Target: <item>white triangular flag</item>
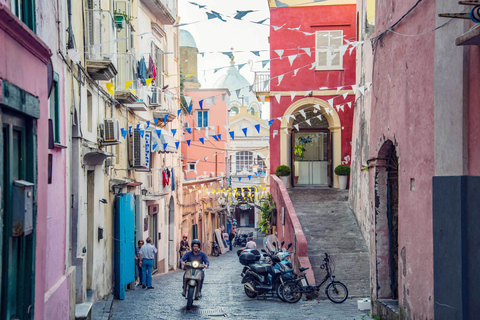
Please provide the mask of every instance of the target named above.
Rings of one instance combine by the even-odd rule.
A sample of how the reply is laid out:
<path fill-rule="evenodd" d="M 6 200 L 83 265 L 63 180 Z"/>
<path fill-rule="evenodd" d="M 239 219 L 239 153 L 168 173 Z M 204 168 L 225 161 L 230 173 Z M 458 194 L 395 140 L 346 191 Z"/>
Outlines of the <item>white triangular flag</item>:
<path fill-rule="evenodd" d="M 308 69 L 313 70 L 316 66 L 316 62 L 314 62 L 310 65 L 312 66 Z"/>
<path fill-rule="evenodd" d="M 304 52 L 305 50 L 305 54 L 306 52 L 308 56 L 311 57 L 311 49 L 307 47 L 308 48 L 301 48 Z"/>
<path fill-rule="evenodd" d="M 293 63 L 297 56 L 297 54 L 293 55 L 288 56 L 288 60 L 289 60 L 291 67 L 293 64 Z"/>
<path fill-rule="evenodd" d="M 343 57 L 348 47 L 348 45 L 343 45 L 339 47 L 341 56 Z"/>
<path fill-rule="evenodd" d="M 329 108 L 326 108 L 325 110 L 327 114 L 333 114 L 333 107 Z"/>
<path fill-rule="evenodd" d="M 356 96 L 358 86 L 356 85 L 351 85 L 353 91 Z"/>
<path fill-rule="evenodd" d="M 280 103 L 281 95 L 282 94 L 275 94 L 275 97 L 277 101 L 277 103 Z"/>
<path fill-rule="evenodd" d="M 299 70 L 299 68 L 298 68 L 294 70 L 294 75 L 292 76 L 296 76 Z"/>
<path fill-rule="evenodd" d="M 297 129 L 295 130 L 299 131 L 299 126 L 300 125 L 296 124 L 294 125 L 293 126 Z"/>
<path fill-rule="evenodd" d="M 296 95 L 296 92 L 291 92 L 291 101 L 293 101 Z"/>
<path fill-rule="evenodd" d="M 350 109 L 352 105 L 352 102 L 348 102 L 347 104 Z"/>
<path fill-rule="evenodd" d="M 247 96 L 244 96 L 245 101 L 247 106 L 249 105 L 249 99 L 251 99 Z"/>
<path fill-rule="evenodd" d="M 288 117 L 293 118 L 291 119 L 296 120 L 296 116 L 292 114 L 288 115 Z"/>
<path fill-rule="evenodd" d="M 334 98 L 330 98 L 332 99 L 327 100 L 330 105 L 331 108 L 333 108 L 334 104 L 333 106 L 333 102 Z"/>
<path fill-rule="evenodd" d="M 225 101 L 228 107 L 230 104 L 230 100 L 231 100 L 229 96 L 226 96 L 225 99 Z"/>
<path fill-rule="evenodd" d="M 186 103 L 187 106 L 190 106 L 192 98 L 193 97 L 188 96 L 184 96 Z"/>
<path fill-rule="evenodd" d="M 213 96 L 211 97 L 213 105 L 216 105 L 215 100 L 215 96 Z"/>
<path fill-rule="evenodd" d="M 282 28 L 285 24 L 281 26 L 272 26 L 272 28 L 276 31 L 277 31 Z"/>
<path fill-rule="evenodd" d="M 346 99 L 348 95 L 348 92 L 347 92 L 343 94 L 344 99 Z"/>
<path fill-rule="evenodd" d="M 339 54 L 334 54 L 336 55 L 332 55 L 330 58 L 330 61 L 334 61 L 332 60 L 335 59 L 335 57 Z"/>
<path fill-rule="evenodd" d="M 367 90 L 370 89 L 370 88 L 372 84 L 372 82 L 367 82 L 366 84 L 366 88 Z"/>
<path fill-rule="evenodd" d="M 364 95 L 365 93 L 365 87 L 363 86 L 361 86 L 358 88 L 361 94 Z"/>
<path fill-rule="evenodd" d="M 206 98 L 205 101 L 206 102 L 208 107 L 212 106 L 211 105 L 211 99 L 210 98 Z"/>
<path fill-rule="evenodd" d="M 319 104 L 316 104 L 312 106 L 314 107 L 314 108 L 318 110 L 321 110 L 321 108 Z"/>
<path fill-rule="evenodd" d="M 303 109 L 299 111 L 301 115 L 305 118 L 306 118 L 306 115 L 304 110 Z"/>
<path fill-rule="evenodd" d="M 310 96 L 312 93 L 312 91 L 310 90 L 308 91 L 306 91 L 305 96 Z"/>
<path fill-rule="evenodd" d="M 288 129 L 289 128 L 285 128 L 284 130 L 285 134 L 289 135 L 287 134 L 289 134 Z"/>
<path fill-rule="evenodd" d="M 283 81 L 284 75 L 284 74 L 280 75 L 278 77 L 278 86 L 280 86 L 282 79 Z"/>
<path fill-rule="evenodd" d="M 223 125 L 223 126 L 227 132 L 229 129 L 229 125 Z"/>
<path fill-rule="evenodd" d="M 265 95 L 260 95 L 260 99 L 262 103 L 265 103 Z"/>
<path fill-rule="evenodd" d="M 203 128 L 199 127 L 194 128 L 198 131 L 202 131 L 200 130 Z"/>
<path fill-rule="evenodd" d="M 337 87 L 337 89 L 336 94 L 340 93 L 338 92 L 342 89 L 341 85 L 340 87 Z"/>
<path fill-rule="evenodd" d="M 317 118 L 320 120 L 322 120 L 322 115 L 318 115 Z"/>
<path fill-rule="evenodd" d="M 310 126 L 311 126 L 311 120 L 309 119 L 308 118 L 305 122 Z"/>
<path fill-rule="evenodd" d="M 343 113 L 344 110 L 344 105 L 340 105 L 339 108 Z"/>
<path fill-rule="evenodd" d="M 353 50 L 356 48 L 353 46 L 352 46 L 349 51 L 350 56 L 351 55 Z"/>
<path fill-rule="evenodd" d="M 278 55 L 280 58 L 281 60 L 284 52 L 284 50 L 274 50 Z"/>

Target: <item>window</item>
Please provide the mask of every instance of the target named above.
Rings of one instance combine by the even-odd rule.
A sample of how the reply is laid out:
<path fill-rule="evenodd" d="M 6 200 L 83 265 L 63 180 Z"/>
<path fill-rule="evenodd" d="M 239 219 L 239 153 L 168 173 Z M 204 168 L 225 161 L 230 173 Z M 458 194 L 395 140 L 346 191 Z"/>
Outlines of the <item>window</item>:
<path fill-rule="evenodd" d="M 231 107 L 230 112 L 230 116 L 234 116 L 238 114 L 239 114 L 239 108 L 234 106 L 235 107 Z"/>
<path fill-rule="evenodd" d="M 236 173 L 241 172 L 245 170 L 245 171 L 250 172 L 252 171 L 251 165 L 253 165 L 253 153 L 251 152 L 246 151 L 236 152 Z"/>
<path fill-rule="evenodd" d="M 257 157 L 256 165 L 257 163 L 259 166 L 257 170 L 257 172 L 266 172 L 266 166 L 265 161 L 262 157 L 258 156 Z"/>
<path fill-rule="evenodd" d="M 343 30 L 337 30 L 333 31 L 316 31 L 316 70 L 341 70 L 343 67 L 343 58 L 340 52 L 340 47 L 343 41 Z"/>
<path fill-rule="evenodd" d="M 197 127 L 208 127 L 209 125 L 209 116 L 208 111 L 198 111 L 197 114 Z"/>
<path fill-rule="evenodd" d="M 57 73 L 54 73 L 52 88 L 50 95 L 50 108 L 49 112 L 50 114 L 50 118 L 53 124 L 53 135 L 55 143 L 60 143 L 60 121 L 59 98 L 59 77 Z"/>
<path fill-rule="evenodd" d="M 188 163 L 188 169 L 192 171 L 196 171 L 196 163 L 194 162 L 190 163 Z"/>
<path fill-rule="evenodd" d="M 93 99 L 92 95 L 88 90 L 87 93 L 87 128 L 88 132 L 92 132 L 93 126 L 93 118 L 92 120 L 93 114 Z"/>
<path fill-rule="evenodd" d="M 163 87 L 164 85 L 164 76 L 165 70 L 164 66 L 165 66 L 164 52 L 152 42 L 152 48 L 154 53 L 155 61 L 154 61 L 156 69 L 156 78 L 155 83 L 157 87 Z"/>
<path fill-rule="evenodd" d="M 11 0 L 11 8 L 12 12 L 34 32 L 36 32 L 35 25 L 35 0 Z"/>
<path fill-rule="evenodd" d="M 177 60 L 178 60 L 178 35 L 176 34 L 174 34 L 174 59 Z"/>

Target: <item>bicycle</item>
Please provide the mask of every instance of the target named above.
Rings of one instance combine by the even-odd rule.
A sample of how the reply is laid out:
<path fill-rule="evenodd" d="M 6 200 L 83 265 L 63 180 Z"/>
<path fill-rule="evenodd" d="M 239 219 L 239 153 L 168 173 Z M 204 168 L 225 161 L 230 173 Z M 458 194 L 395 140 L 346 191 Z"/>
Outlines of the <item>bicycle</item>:
<path fill-rule="evenodd" d="M 348 298 L 348 289 L 344 283 L 335 280 L 335 276 L 331 267 L 331 258 L 326 252 L 325 254 L 324 263 L 319 267 L 322 269 L 326 269 L 327 273 L 319 285 L 309 285 L 305 273 L 309 268 L 302 267 L 298 270 L 303 273 L 296 279 L 284 282 L 278 290 L 282 293 L 285 300 L 290 303 L 295 303 L 299 301 L 303 294 L 312 296 L 315 291 L 319 291 L 320 287 L 330 279 L 330 283 L 326 287 L 325 292 L 330 301 L 337 303 L 342 303 Z"/>

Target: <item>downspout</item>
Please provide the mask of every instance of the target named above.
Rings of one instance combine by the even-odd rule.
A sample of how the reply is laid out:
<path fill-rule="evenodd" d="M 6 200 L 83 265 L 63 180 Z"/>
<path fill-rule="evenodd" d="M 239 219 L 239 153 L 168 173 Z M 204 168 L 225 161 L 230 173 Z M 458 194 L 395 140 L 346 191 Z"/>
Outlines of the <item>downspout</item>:
<path fill-rule="evenodd" d="M 67 0 L 68 21 L 68 26 L 67 30 L 68 34 L 67 49 L 73 49 L 74 47 L 74 38 L 72 28 L 71 19 L 72 15 L 71 4 L 71 0 Z"/>

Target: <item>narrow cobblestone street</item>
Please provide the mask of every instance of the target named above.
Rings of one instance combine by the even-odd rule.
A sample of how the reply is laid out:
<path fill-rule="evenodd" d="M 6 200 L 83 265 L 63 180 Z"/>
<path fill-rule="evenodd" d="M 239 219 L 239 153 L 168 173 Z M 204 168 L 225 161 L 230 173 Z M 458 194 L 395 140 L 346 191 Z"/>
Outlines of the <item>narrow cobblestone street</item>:
<path fill-rule="evenodd" d="M 202 299 L 194 302 L 193 310 L 186 311 L 186 301 L 181 294 L 182 279 L 183 271 L 178 271 L 167 274 L 154 275 L 153 280 L 154 290 L 138 289 L 126 292 L 125 300 L 114 300 L 111 320 L 138 319 L 209 319 L 216 318 L 239 319 L 320 319 L 324 320 L 337 319 L 342 320 L 353 319 L 360 320 L 366 313 L 358 311 L 355 299 L 350 299 L 342 304 L 335 304 L 327 300 L 301 301 L 295 304 L 288 304 L 276 298 L 258 299 L 250 299 L 245 295 L 240 275 L 242 268 L 234 251 L 217 257 L 210 257 L 210 268 L 205 271 L 206 275 Z"/>

